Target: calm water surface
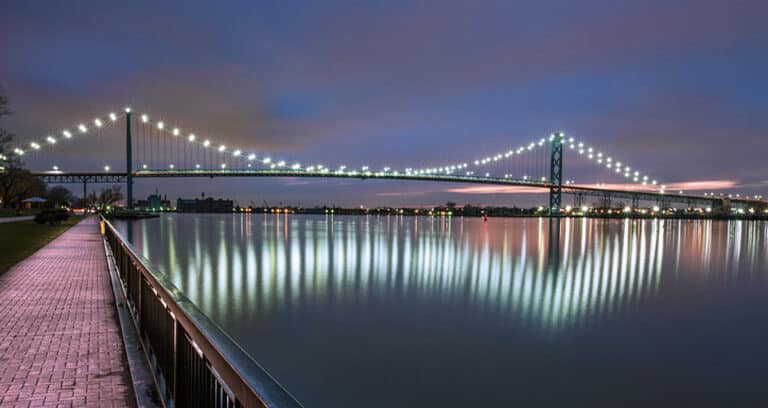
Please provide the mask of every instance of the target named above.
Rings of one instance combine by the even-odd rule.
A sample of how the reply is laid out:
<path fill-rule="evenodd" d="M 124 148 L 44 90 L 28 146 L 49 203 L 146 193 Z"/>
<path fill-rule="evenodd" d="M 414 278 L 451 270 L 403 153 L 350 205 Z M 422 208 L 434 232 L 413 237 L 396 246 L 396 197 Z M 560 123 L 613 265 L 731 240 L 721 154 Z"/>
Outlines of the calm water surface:
<path fill-rule="evenodd" d="M 761 405 L 768 402 L 765 386 L 768 346 L 768 223 L 740 221 L 604 220 L 491 219 L 485 223 L 478 219 L 381 216 L 214 215 L 170 214 L 161 218 L 115 224 L 156 269 L 165 274 L 307 407 L 478 406 L 579 406 L 678 403 Z"/>

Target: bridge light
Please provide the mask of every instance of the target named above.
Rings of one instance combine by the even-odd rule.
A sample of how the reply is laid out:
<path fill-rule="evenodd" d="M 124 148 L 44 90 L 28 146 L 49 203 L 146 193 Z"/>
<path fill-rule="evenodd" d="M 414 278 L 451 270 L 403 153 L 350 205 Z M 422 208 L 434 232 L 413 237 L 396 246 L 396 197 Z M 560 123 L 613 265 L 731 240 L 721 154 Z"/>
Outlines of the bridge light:
<path fill-rule="evenodd" d="M 286 162 L 285 164 L 285 161 L 279 161 L 277 164 L 277 166 L 281 167 L 285 166 Z"/>
<path fill-rule="evenodd" d="M 87 128 L 86 127 L 84 124 L 80 124 L 78 127 L 81 133 L 85 133 L 87 132 Z"/>
<path fill-rule="evenodd" d="M 95 120 L 94 118 L 94 122 L 95 126 L 100 127 L 102 126 L 102 123 L 100 119 L 96 118 Z"/>
<path fill-rule="evenodd" d="M 586 213 L 589 210 L 588 207 L 584 206 L 581 207 L 582 212 Z"/>
<path fill-rule="evenodd" d="M 125 109 L 124 109 L 126 113 L 130 113 L 131 112 L 131 108 L 129 107 L 125 107 Z"/>
<path fill-rule="evenodd" d="M 157 128 L 161 130 L 164 128 L 164 122 L 160 121 L 157 124 Z"/>
<path fill-rule="evenodd" d="M 169 167 L 170 169 L 174 169 L 175 165 L 174 167 L 174 164 L 170 164 Z"/>
<path fill-rule="evenodd" d="M 226 164 L 227 163 L 222 163 L 221 165 L 221 169 L 225 169 L 227 167 Z"/>
<path fill-rule="evenodd" d="M 147 167 L 147 164 L 143 164 L 142 167 L 143 169 L 147 169 L 148 165 Z"/>
<path fill-rule="evenodd" d="M 226 146 L 222 144 L 222 145 L 219 146 L 218 151 L 220 152 L 224 152 L 226 148 Z"/>
<path fill-rule="evenodd" d="M 256 157 L 256 155 L 255 154 L 252 154 L 248 155 L 247 159 L 250 161 L 254 160 Z"/>
<path fill-rule="evenodd" d="M 109 165 L 105 165 L 104 168 L 104 170 L 108 172 L 110 171 L 110 167 Z"/>
<path fill-rule="evenodd" d="M 195 168 L 196 166 L 196 169 L 200 169 L 201 165 L 200 167 L 200 164 L 196 164 Z"/>
<path fill-rule="evenodd" d="M 271 161 L 271 160 L 268 156 L 261 161 L 265 164 L 269 164 Z"/>
<path fill-rule="evenodd" d="M 39 144 L 35 142 L 31 142 L 30 145 L 32 148 L 36 150 L 40 148 L 40 145 Z"/>
<path fill-rule="evenodd" d="M 603 155 L 601 152 L 598 152 L 597 155 L 597 157 L 601 158 Z"/>
<path fill-rule="evenodd" d="M 52 167 L 54 171 L 58 171 L 59 169 L 60 168 L 56 165 L 53 165 Z"/>
<path fill-rule="evenodd" d="M 65 130 L 61 133 L 63 134 L 65 138 L 71 138 L 72 136 L 72 134 L 67 130 Z"/>
<path fill-rule="evenodd" d="M 145 114 L 144 113 L 141 117 L 142 122 L 147 123 L 149 119 L 147 115 Z"/>
<path fill-rule="evenodd" d="M 190 142 L 194 142 L 196 138 L 196 137 L 194 134 L 190 134 L 188 137 L 188 141 Z"/>
<path fill-rule="evenodd" d="M 241 150 L 237 149 L 233 152 L 233 156 L 240 156 L 241 152 Z"/>
<path fill-rule="evenodd" d="M 113 112 L 109 114 L 109 116 L 110 120 L 114 122 L 115 121 L 117 120 L 117 115 Z"/>
<path fill-rule="evenodd" d="M 175 128 L 172 130 L 172 134 L 175 136 L 179 136 L 180 132 L 181 131 L 177 128 Z"/>
<path fill-rule="evenodd" d="M 50 144 L 54 144 L 56 143 L 56 139 L 52 136 L 48 136 L 46 139 Z"/>

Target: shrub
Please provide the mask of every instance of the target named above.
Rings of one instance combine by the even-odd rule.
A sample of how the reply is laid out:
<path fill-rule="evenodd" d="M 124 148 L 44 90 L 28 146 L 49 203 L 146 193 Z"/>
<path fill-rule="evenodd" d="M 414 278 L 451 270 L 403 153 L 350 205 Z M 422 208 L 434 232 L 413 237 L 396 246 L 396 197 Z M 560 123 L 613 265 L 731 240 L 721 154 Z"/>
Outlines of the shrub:
<path fill-rule="evenodd" d="M 60 223 L 68 219 L 69 215 L 68 211 L 61 209 L 56 209 L 54 210 L 46 210 L 42 211 L 35 216 L 34 221 L 40 224 L 46 224 L 52 225 Z"/>

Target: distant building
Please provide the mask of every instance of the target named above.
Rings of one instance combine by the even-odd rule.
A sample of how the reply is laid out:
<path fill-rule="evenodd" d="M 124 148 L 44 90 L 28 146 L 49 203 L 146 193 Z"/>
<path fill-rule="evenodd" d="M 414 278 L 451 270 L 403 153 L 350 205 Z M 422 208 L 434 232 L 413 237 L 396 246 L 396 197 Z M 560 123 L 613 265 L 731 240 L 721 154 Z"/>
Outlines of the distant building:
<path fill-rule="evenodd" d="M 186 199 L 178 198 L 176 208 L 177 212 L 200 213 L 230 213 L 233 211 L 234 205 L 232 200 L 215 199 L 208 197 L 210 198 L 196 199 Z"/>
<path fill-rule="evenodd" d="M 140 200 L 136 203 L 136 207 L 143 210 L 150 211 L 163 211 L 171 209 L 171 204 L 167 197 L 162 197 L 157 193 L 148 196 L 146 200 Z"/>

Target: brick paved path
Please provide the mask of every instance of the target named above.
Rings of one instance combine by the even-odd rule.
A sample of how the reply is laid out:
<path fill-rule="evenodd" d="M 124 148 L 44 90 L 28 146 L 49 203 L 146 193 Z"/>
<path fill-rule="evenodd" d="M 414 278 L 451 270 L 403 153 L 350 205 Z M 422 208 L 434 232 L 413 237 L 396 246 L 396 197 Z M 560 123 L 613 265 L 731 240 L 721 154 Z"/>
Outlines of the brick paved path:
<path fill-rule="evenodd" d="M 107 406 L 131 406 L 135 404 L 106 264 L 105 256 L 96 218 L 90 217 L 72 228 L 0 277 L 0 406 Z"/>

